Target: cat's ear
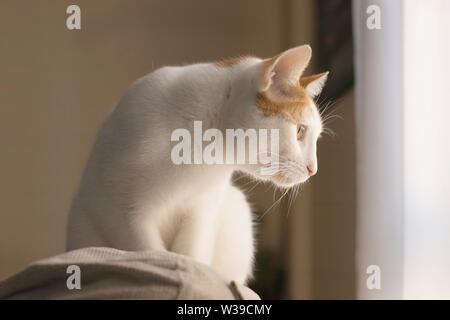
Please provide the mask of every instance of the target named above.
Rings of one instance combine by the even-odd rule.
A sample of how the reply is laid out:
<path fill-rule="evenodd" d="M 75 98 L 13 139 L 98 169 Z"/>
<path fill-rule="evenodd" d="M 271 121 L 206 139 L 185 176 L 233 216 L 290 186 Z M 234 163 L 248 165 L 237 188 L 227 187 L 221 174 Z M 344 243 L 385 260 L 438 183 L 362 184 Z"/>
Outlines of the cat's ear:
<path fill-rule="evenodd" d="M 312 51 L 310 45 L 302 45 L 288 50 L 275 57 L 264 60 L 261 65 L 260 81 L 258 87 L 259 91 L 267 91 L 272 85 L 280 88 L 286 88 L 287 86 L 296 85 L 307 66 L 311 58 Z"/>
<path fill-rule="evenodd" d="M 310 96 L 314 97 L 320 94 L 324 86 L 328 76 L 329 72 L 325 72 L 319 74 L 306 77 L 300 79 L 300 85 L 307 91 Z"/>

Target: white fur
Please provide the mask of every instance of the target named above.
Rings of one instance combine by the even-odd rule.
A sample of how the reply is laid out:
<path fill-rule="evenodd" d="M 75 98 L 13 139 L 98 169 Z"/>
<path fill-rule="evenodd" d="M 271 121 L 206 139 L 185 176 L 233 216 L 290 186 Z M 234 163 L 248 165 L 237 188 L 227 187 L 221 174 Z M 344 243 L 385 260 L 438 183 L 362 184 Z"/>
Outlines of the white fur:
<path fill-rule="evenodd" d="M 78 192 L 73 202 L 69 217 L 67 246 L 69 250 L 89 246 L 105 246 L 128 250 L 168 250 L 189 256 L 214 268 L 227 279 L 244 283 L 251 276 L 254 247 L 251 209 L 242 192 L 231 184 L 232 172 L 242 170 L 262 179 L 269 179 L 257 175 L 257 165 L 174 165 L 170 158 L 172 144 L 170 139 L 172 131 L 180 127 L 192 130 L 194 120 L 203 120 L 203 130 L 210 128 L 280 128 L 280 154 L 285 164 L 281 171 L 289 164 L 291 169 L 283 174 L 293 179 L 293 183 L 279 185 L 286 187 L 305 181 L 308 177 L 306 166 L 311 164 L 317 167 L 316 152 L 316 141 L 321 129 L 320 117 L 318 113 L 309 119 L 302 119 L 310 128 L 307 139 L 300 144 L 296 139 L 296 127 L 279 116 L 265 117 L 255 105 L 256 83 L 261 72 L 262 59 L 250 58 L 230 67 L 222 67 L 212 64 L 198 64 L 180 67 L 165 67 L 148 74 L 131 85 L 117 106 L 104 122 L 99 131 Z"/>

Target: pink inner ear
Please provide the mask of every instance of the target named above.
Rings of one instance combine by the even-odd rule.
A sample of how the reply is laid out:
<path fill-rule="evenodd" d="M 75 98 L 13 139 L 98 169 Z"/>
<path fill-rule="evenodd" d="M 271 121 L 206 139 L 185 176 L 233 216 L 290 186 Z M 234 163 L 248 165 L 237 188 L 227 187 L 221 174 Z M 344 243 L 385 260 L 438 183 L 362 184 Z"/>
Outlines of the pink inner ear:
<path fill-rule="evenodd" d="M 329 72 L 326 72 L 303 78 L 300 79 L 300 85 L 304 88 L 305 88 L 308 93 L 309 94 L 314 97 L 320 94 L 327 79 Z"/>
<path fill-rule="evenodd" d="M 268 90 L 272 85 L 279 89 L 286 88 L 292 86 L 296 86 L 302 74 L 306 68 L 311 58 L 311 48 L 307 45 L 296 47 L 286 51 L 277 56 L 264 60 L 261 64 L 261 73 L 258 82 L 258 88 L 260 92 Z"/>
<path fill-rule="evenodd" d="M 307 66 L 311 58 L 311 48 L 307 45 L 303 45 L 305 46 L 296 47 L 288 50 L 284 52 L 275 60 L 273 70 L 276 73 L 273 77 L 273 82 L 278 83 L 283 85 L 296 85 Z"/>
<path fill-rule="evenodd" d="M 272 79 L 275 74 L 273 68 L 277 57 L 272 58 L 264 60 L 262 63 L 262 70 L 260 82 L 258 86 L 258 91 L 263 92 L 269 89 L 269 88 L 272 83 Z"/>

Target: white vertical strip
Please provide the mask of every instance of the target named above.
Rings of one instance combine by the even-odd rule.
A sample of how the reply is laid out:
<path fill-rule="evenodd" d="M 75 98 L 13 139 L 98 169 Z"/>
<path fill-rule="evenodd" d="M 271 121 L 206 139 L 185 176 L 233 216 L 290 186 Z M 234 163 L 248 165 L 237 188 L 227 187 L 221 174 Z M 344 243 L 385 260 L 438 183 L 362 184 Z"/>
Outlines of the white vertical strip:
<path fill-rule="evenodd" d="M 357 243 L 358 299 L 389 299 L 402 297 L 403 241 L 403 70 L 403 37 L 402 33 L 403 23 L 403 1 L 381 0 L 353 0 L 353 19 L 356 50 L 355 54 L 356 72 L 356 104 L 355 109 L 357 140 Z M 369 290 L 366 286 L 367 275 L 366 270 L 369 265 L 378 265 L 381 270 L 381 290 Z M 377 5 L 381 10 L 381 29 L 369 30 L 366 25 L 368 15 L 366 11 L 369 5 Z"/>
<path fill-rule="evenodd" d="M 450 124 L 450 0 L 407 0 L 405 4 L 405 19 L 404 23 L 405 35 L 405 127 L 405 226 L 404 241 L 405 245 L 404 276 L 404 298 L 443 298 L 450 299 Z"/>

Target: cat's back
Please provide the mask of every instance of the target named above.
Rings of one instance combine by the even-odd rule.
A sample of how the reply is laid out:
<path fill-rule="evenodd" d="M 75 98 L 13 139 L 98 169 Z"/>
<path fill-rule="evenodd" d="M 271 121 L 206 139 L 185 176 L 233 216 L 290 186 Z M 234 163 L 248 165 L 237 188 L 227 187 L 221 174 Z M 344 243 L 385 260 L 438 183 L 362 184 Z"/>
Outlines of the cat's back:
<path fill-rule="evenodd" d="M 219 92 L 223 92 L 222 88 L 214 85 L 214 78 L 217 82 L 218 76 L 217 71 L 212 64 L 203 63 L 184 66 L 168 66 L 162 67 L 136 80 L 128 87 L 120 101 L 104 121 L 98 131 L 88 164 L 86 175 L 90 175 L 93 167 L 96 172 L 101 171 L 101 176 L 119 176 L 126 175 L 130 168 L 160 161 L 163 156 L 168 157 L 172 131 L 178 128 L 188 128 L 192 125 L 194 120 L 206 120 L 209 116 L 209 111 L 217 102 Z"/>
<path fill-rule="evenodd" d="M 138 79 L 129 86 L 119 103 L 107 121 L 111 127 L 115 128 L 110 131 L 116 131 L 120 127 L 130 133 L 137 133 L 136 130 L 144 130 L 139 135 L 153 136 L 154 132 L 147 132 L 153 128 L 160 130 L 159 136 L 170 133 L 177 128 L 185 128 L 191 126 L 194 120 L 208 120 L 210 114 L 221 105 L 227 80 L 226 70 L 219 68 L 212 63 L 200 63 L 183 66 L 168 66 L 162 67 Z"/>
<path fill-rule="evenodd" d="M 211 86 L 211 80 L 218 75 L 218 70 L 210 63 L 200 63 L 182 66 L 165 66 L 157 69 L 138 79 L 132 83 L 125 93 L 124 97 L 138 93 L 145 93 L 140 91 L 144 91 L 147 93 L 164 93 L 168 92 L 172 93 L 176 93 L 176 91 L 185 91 L 187 88 L 194 89 L 198 86 L 206 85 L 209 83 Z"/>

